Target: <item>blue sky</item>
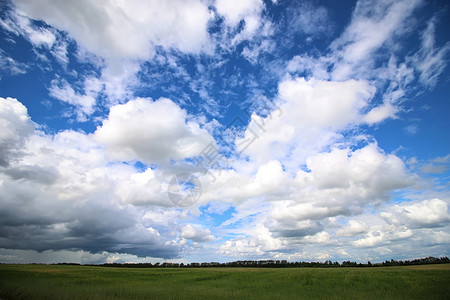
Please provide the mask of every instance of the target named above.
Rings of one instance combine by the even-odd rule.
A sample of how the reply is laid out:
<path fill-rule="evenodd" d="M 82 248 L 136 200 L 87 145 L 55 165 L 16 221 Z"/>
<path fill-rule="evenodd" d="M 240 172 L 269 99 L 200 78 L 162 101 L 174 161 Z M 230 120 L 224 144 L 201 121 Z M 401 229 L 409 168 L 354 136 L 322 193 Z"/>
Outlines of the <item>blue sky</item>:
<path fill-rule="evenodd" d="M 0 262 L 58 262 L 67 261 L 83 263 L 165 261 L 226 261 L 247 259 L 328 260 L 375 261 L 449 255 L 450 231 L 449 200 L 450 139 L 449 135 L 450 55 L 449 8 L 445 1 L 275 1 L 245 0 L 191 1 L 63 2 L 51 0 L 27 1 L 2 1 L 0 10 Z"/>

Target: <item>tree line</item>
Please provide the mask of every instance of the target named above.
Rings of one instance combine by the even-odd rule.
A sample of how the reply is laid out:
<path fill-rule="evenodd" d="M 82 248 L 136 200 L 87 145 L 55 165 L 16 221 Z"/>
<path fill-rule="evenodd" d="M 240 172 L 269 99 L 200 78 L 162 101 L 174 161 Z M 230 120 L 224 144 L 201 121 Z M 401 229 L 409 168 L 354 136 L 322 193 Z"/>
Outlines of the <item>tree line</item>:
<path fill-rule="evenodd" d="M 173 263 L 169 262 L 159 263 L 116 263 L 94 264 L 86 264 L 89 266 L 116 267 L 139 268 L 183 268 L 216 267 L 249 267 L 256 268 L 260 267 L 265 268 L 292 268 L 305 267 L 322 268 L 345 267 L 372 267 L 395 266 L 421 265 L 428 264 L 435 264 L 450 263 L 450 259 L 447 257 L 441 257 L 439 258 L 430 256 L 430 257 L 408 260 L 396 260 L 392 259 L 377 263 L 372 263 L 369 261 L 366 263 L 359 263 L 350 261 L 334 262 L 330 260 L 323 262 L 289 262 L 286 260 L 243 260 L 222 263 L 216 262 L 207 262 L 199 263 L 195 262 L 189 263 Z M 59 263 L 59 265 L 80 265 L 75 263 Z"/>

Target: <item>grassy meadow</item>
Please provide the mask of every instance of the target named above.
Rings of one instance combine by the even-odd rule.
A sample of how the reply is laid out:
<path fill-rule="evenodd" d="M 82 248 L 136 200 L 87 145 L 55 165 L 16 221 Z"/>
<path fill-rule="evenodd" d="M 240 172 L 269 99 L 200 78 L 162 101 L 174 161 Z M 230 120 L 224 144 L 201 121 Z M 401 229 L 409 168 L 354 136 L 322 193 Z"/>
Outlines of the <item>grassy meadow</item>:
<path fill-rule="evenodd" d="M 113 268 L 89 266 L 53 265 L 0 265 L 0 299 L 428 299 L 450 299 L 450 264 L 398 267 L 356 268 L 286 268 L 276 269 L 254 268 L 158 268 L 147 269 Z"/>

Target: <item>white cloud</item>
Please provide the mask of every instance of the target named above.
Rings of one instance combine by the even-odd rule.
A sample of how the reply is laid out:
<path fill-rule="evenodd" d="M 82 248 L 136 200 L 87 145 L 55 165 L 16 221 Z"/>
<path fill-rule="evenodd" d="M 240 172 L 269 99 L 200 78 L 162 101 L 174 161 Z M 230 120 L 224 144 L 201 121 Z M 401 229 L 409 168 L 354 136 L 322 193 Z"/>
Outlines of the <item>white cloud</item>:
<path fill-rule="evenodd" d="M 250 40 L 263 38 L 272 34 L 272 24 L 267 18 L 263 17 L 264 3 L 260 0 L 217 0 L 215 6 L 218 14 L 223 17 L 225 22 L 224 35 L 226 39 L 231 38 L 231 42 L 228 40 L 221 40 L 221 47 L 227 50 L 230 46 L 235 46 L 245 40 Z M 254 45 L 252 50 L 259 51 L 266 50 L 268 45 L 261 44 L 258 50 Z M 249 50 L 247 50 L 244 55 L 251 61 L 255 59 L 250 56 Z M 242 28 L 239 27 L 242 20 L 243 24 Z"/>
<path fill-rule="evenodd" d="M 303 215 L 298 214 L 300 211 L 300 209 L 291 208 L 291 210 L 284 210 L 285 207 L 279 207 L 284 204 L 279 205 L 273 205 L 273 208 L 270 214 L 271 219 L 268 223 L 268 230 L 272 233 L 274 237 L 297 238 L 302 238 L 308 236 L 313 236 L 323 230 L 323 226 L 319 222 L 310 220 Z M 311 219 L 312 218 L 316 217 L 310 214 L 310 215 Z"/>
<path fill-rule="evenodd" d="M 203 192 L 200 201 L 203 203 L 216 200 L 238 204 L 242 204 L 239 208 L 239 212 L 233 220 L 229 220 L 226 222 L 233 222 L 252 214 L 257 214 L 260 210 L 264 210 L 267 205 L 263 205 L 259 199 L 277 200 L 289 194 L 292 181 L 289 177 L 283 170 L 280 162 L 274 160 L 262 165 L 256 170 L 255 174 L 246 174 L 244 170 L 229 170 L 212 169 L 204 175 L 200 176 Z"/>
<path fill-rule="evenodd" d="M 213 241 L 214 237 L 211 233 L 209 229 L 205 229 L 200 227 L 201 226 L 188 224 L 184 226 L 183 227 L 181 231 L 180 236 L 181 237 L 190 240 L 194 242 L 204 242 Z"/>
<path fill-rule="evenodd" d="M 364 121 L 370 125 L 372 125 L 383 121 L 389 118 L 394 118 L 398 109 L 398 108 L 392 105 L 392 104 L 388 102 L 373 108 L 364 116 Z"/>
<path fill-rule="evenodd" d="M 163 185 L 167 183 L 171 178 L 166 178 L 152 169 L 148 168 L 144 172 L 131 174 L 130 178 L 124 178 L 118 181 L 116 188 L 116 194 L 118 199 L 123 203 L 129 203 L 136 206 L 141 205 L 149 205 L 172 206 L 173 204 L 167 196 L 167 190 Z"/>
<path fill-rule="evenodd" d="M 333 79 L 340 80 L 345 80 L 351 78 L 355 74 L 359 74 L 367 72 L 373 65 L 373 53 L 378 50 L 394 37 L 399 34 L 411 29 L 405 25 L 407 20 L 415 9 L 421 4 L 421 0 L 407 1 L 400 1 L 386 0 L 374 2 L 365 1 L 358 1 L 352 16 L 352 21 L 340 38 L 334 41 L 331 46 L 335 53 L 339 59 L 335 65 L 332 74 Z"/>
<path fill-rule="evenodd" d="M 0 146 L 2 150 L 0 174 L 0 201 L 2 208 L 0 215 L 0 228 L 12 234 L 0 239 L 0 248 L 12 249 L 13 253 L 18 253 L 16 249 L 44 251 L 54 251 L 55 255 L 60 255 L 59 249 L 77 249 L 92 253 L 107 253 L 98 260 L 113 259 L 113 253 L 117 253 L 118 259 L 125 259 L 127 252 L 132 260 L 138 260 L 137 256 L 142 257 L 149 256 L 163 258 L 172 258 L 178 255 L 182 245 L 174 245 L 169 242 L 180 234 L 196 242 L 213 240 L 209 230 L 200 228 L 194 224 L 183 229 L 178 223 L 183 223 L 180 212 L 170 207 L 168 198 L 163 199 L 161 185 L 167 178 L 150 169 L 140 173 L 130 165 L 112 162 L 107 159 L 104 147 L 95 142 L 92 135 L 68 130 L 50 135 L 35 130 L 24 105 L 12 98 L 0 98 Z M 199 128 L 185 121 L 185 114 L 178 108 L 182 124 L 187 128 Z M 173 108 L 177 106 L 168 100 L 161 100 Z M 144 109 L 148 101 L 139 102 Z M 73 257 L 74 253 L 65 253 L 66 257 Z M 167 151 L 171 152 L 170 144 L 165 146 Z"/>
<path fill-rule="evenodd" d="M 173 48 L 184 52 L 197 53 L 206 47 L 208 42 L 207 24 L 211 17 L 206 5 L 199 1 L 148 1 L 144 3 L 137 1 L 118 2 L 114 1 L 106 1 L 99 3 L 85 0 L 74 2 L 64 2 L 51 0 L 29 1 L 16 1 L 18 8 L 30 18 L 41 20 L 59 29 L 66 31 L 81 45 L 96 54 L 109 59 L 117 63 L 122 59 L 146 59 L 152 56 L 155 46 L 161 46 L 167 48 Z"/>
<path fill-rule="evenodd" d="M 416 64 L 420 74 L 420 81 L 425 87 L 431 88 L 435 86 L 439 77 L 446 67 L 448 62 L 447 55 L 450 51 L 450 42 L 446 42 L 442 47 L 435 47 L 435 28 L 437 21 L 437 17 L 435 16 L 429 20 L 426 30 L 422 34 L 422 45 L 421 49 L 413 58 L 414 63 Z"/>
<path fill-rule="evenodd" d="M 395 205 L 391 211 L 381 213 L 381 215 L 389 224 L 406 224 L 412 228 L 416 228 L 439 227 L 450 222 L 450 216 L 448 210 L 448 203 L 439 199 L 431 199 L 409 204 Z"/>
<path fill-rule="evenodd" d="M 353 245 L 357 247 L 372 247 L 378 245 L 383 242 L 384 233 L 379 231 L 375 232 L 372 232 L 367 234 L 364 238 L 357 240 L 353 242 Z"/>
<path fill-rule="evenodd" d="M 345 150 L 334 150 L 328 153 L 322 153 L 308 159 L 307 166 L 311 172 L 298 171 L 295 180 L 298 184 L 289 186 L 291 194 L 282 196 L 280 200 L 271 202 L 269 213 L 269 229 L 281 236 L 297 236 L 312 235 L 322 230 L 321 225 L 310 220 L 322 220 L 326 218 L 342 215 L 354 215 L 362 213 L 367 205 L 374 205 L 389 199 L 389 193 L 393 190 L 405 187 L 413 183 L 412 178 L 407 174 L 405 166 L 397 156 L 383 154 L 375 145 L 370 145 L 350 154 Z M 342 230 L 338 233 L 345 236 L 355 234 L 364 228 L 361 223 L 351 221 L 348 228 Z"/>
<path fill-rule="evenodd" d="M 32 134 L 34 127 L 28 115 L 27 108 L 14 98 L 0 98 L 0 166 L 7 166 L 10 162 L 12 160 L 18 157 L 22 151 L 25 140 Z"/>
<path fill-rule="evenodd" d="M 144 257 L 141 258 L 134 255 L 119 253 L 110 253 L 105 251 L 98 253 L 92 253 L 81 250 L 77 251 L 65 250 L 56 250 L 58 251 L 48 250 L 40 252 L 32 250 L 24 250 L 0 249 L 0 261 L 7 263 L 41 263 L 48 264 L 66 262 L 85 264 L 115 263 L 138 262 L 149 262 L 153 263 L 161 259 L 160 258 Z"/>
<path fill-rule="evenodd" d="M 0 23 L 4 28 L 26 38 L 36 47 L 43 45 L 47 47 L 55 58 L 66 68 L 69 60 L 65 35 L 61 31 L 68 32 L 68 39 L 73 39 L 77 43 L 78 59 L 82 62 L 94 63 L 101 71 L 101 80 L 104 86 L 104 92 L 107 97 L 105 105 L 108 106 L 125 102 L 133 96 L 132 88 L 136 86 L 139 81 L 137 76 L 141 62 L 152 59 L 158 48 L 168 51 L 177 51 L 190 54 L 211 53 L 212 49 L 207 26 L 214 16 L 205 3 L 199 0 L 189 1 L 164 1 L 154 0 L 143 3 L 139 1 L 131 1 L 119 2 L 111 0 L 96 3 L 86 0 L 68 3 L 55 0 L 42 0 L 30 2 L 18 0 L 15 5 L 17 9 L 12 11 L 10 21 Z M 43 21 L 52 27 L 47 26 L 35 28 L 31 24 L 30 19 Z M 77 97 L 85 103 L 89 98 Z M 35 54 L 44 59 L 43 55 L 38 52 Z M 93 61 L 92 53 L 96 56 Z M 84 118 L 79 116 L 80 121 Z"/>
<path fill-rule="evenodd" d="M 411 124 L 409 125 L 405 127 L 404 126 L 404 131 L 409 135 L 413 136 L 414 135 L 418 132 L 419 129 L 417 125 L 415 124 Z"/>
<path fill-rule="evenodd" d="M 340 129 L 354 122 L 358 122 L 360 110 L 367 104 L 367 100 L 372 96 L 373 90 L 367 83 L 355 81 L 339 82 L 317 81 L 313 79 L 307 81 L 302 78 L 297 78 L 294 80 L 287 80 L 280 83 L 279 90 L 280 98 L 291 105 L 296 105 L 298 122 L 303 122 L 313 127 Z M 339 102 L 334 94 L 334 93 L 339 94 Z"/>
<path fill-rule="evenodd" d="M 101 83 L 94 76 L 89 78 L 85 78 L 84 87 L 84 93 L 77 92 L 70 86 L 68 82 L 64 80 L 60 80 L 56 79 L 52 80 L 51 85 L 49 89 L 49 95 L 63 102 L 65 102 L 75 107 L 75 111 L 76 115 L 78 121 L 83 122 L 88 121 L 87 117 L 91 115 L 94 112 L 96 103 L 96 98 L 102 88 Z"/>
<path fill-rule="evenodd" d="M 22 14 L 8 14 L 4 19 L 0 21 L 0 25 L 5 29 L 17 35 L 21 35 L 25 37 L 32 44 L 37 47 L 41 47 L 42 46 L 51 49 L 56 41 L 56 37 L 55 33 L 52 29 L 37 27 L 32 25 L 31 21 L 27 17 Z"/>
<path fill-rule="evenodd" d="M 433 160 L 434 163 L 450 163 L 450 154 L 448 154 L 442 157 L 438 157 Z"/>
<path fill-rule="evenodd" d="M 239 257 L 244 255 L 252 257 L 257 256 L 263 257 L 272 256 L 268 253 L 273 253 L 282 248 L 284 243 L 278 239 L 272 237 L 272 235 L 268 229 L 261 224 L 258 224 L 252 229 L 248 232 L 252 235 L 249 237 L 240 237 L 227 241 L 221 245 L 220 249 L 220 253 L 227 256 L 234 257 Z"/>
<path fill-rule="evenodd" d="M 8 169 L 0 173 L 1 188 L 0 197 L 2 203 L 1 222 L 0 227 L 13 234 L 2 239 L 0 247 L 12 249 L 56 250 L 63 249 L 80 249 L 94 253 L 101 251 L 131 253 L 139 256 L 172 257 L 176 255 L 178 249 L 165 245 L 166 240 L 159 235 L 157 231 L 144 227 L 139 212 L 131 206 L 121 206 L 114 194 L 117 183 L 114 178 L 122 179 L 132 174 L 133 170 L 120 168 L 108 167 L 101 148 L 90 140 L 88 136 L 81 133 L 66 131 L 51 137 L 36 134 L 31 136 L 26 148 L 27 153 L 19 163 L 12 164 Z"/>
<path fill-rule="evenodd" d="M 113 159 L 122 160 L 139 160 L 149 163 L 168 164 L 171 159 L 176 160 L 198 156 L 214 140 L 205 129 L 200 128 L 198 124 L 190 120 L 186 112 L 169 99 L 164 98 L 154 101 L 148 99 L 138 98 L 125 104 L 111 107 L 108 118 L 103 121 L 103 125 L 98 127 L 94 135 L 95 139 L 106 146 L 106 151 Z"/>
<path fill-rule="evenodd" d="M 418 67 L 420 54 L 429 53 L 430 69 L 434 59 L 436 64 L 433 73 L 439 74 L 446 65 L 445 58 L 446 46 L 438 53 L 440 49 L 422 50 L 411 58 L 405 57 L 403 62 L 397 57 L 401 57 L 402 45 L 398 41 L 401 37 L 410 32 L 417 21 L 412 17 L 414 11 L 422 5 L 422 1 L 399 1 L 385 0 L 375 3 L 363 0 L 358 1 L 352 15 L 351 21 L 343 33 L 331 43 L 328 54 L 317 57 L 308 54 L 296 55 L 287 65 L 287 72 L 311 78 L 339 81 L 343 81 L 351 79 L 367 80 L 379 90 L 382 103 L 375 106 L 369 105 L 371 109 L 363 119 L 369 126 L 389 118 L 397 118 L 397 113 L 403 111 L 399 105 L 414 88 L 411 84 L 415 78 L 415 71 Z M 389 61 L 384 64 L 381 59 Z M 426 60 L 421 58 L 420 62 Z"/>
<path fill-rule="evenodd" d="M 313 235 L 309 235 L 304 237 L 303 240 L 304 242 L 309 243 L 313 243 L 321 244 L 329 242 L 330 238 L 330 236 L 327 232 L 323 231 Z"/>
<path fill-rule="evenodd" d="M 354 246 L 358 248 L 372 248 L 374 247 L 380 249 L 384 247 L 388 249 L 393 242 L 401 243 L 402 241 L 410 239 L 414 236 L 414 232 L 410 229 L 404 226 L 394 226 L 374 225 L 366 235 L 362 238 L 355 240 L 350 243 Z"/>
<path fill-rule="evenodd" d="M 265 118 L 259 116 L 254 113 L 251 121 L 243 137 L 236 138 L 236 145 L 247 155 L 258 164 L 274 159 L 281 160 L 284 165 L 296 169 L 305 162 L 307 157 L 315 153 L 338 137 L 341 130 L 347 129 L 363 122 L 363 116 L 362 111 L 367 105 L 376 90 L 365 81 L 359 81 L 351 80 L 343 82 L 334 82 L 300 78 L 282 80 L 279 86 L 279 92 L 278 109 L 274 108 L 272 112 Z"/>
<path fill-rule="evenodd" d="M 428 245 L 433 245 L 450 244 L 450 233 L 447 232 L 449 231 L 440 231 L 426 230 L 423 235 L 424 239 Z"/>
<path fill-rule="evenodd" d="M 275 44 L 267 40 L 263 40 L 260 44 L 250 46 L 246 46 L 242 51 L 242 55 L 250 62 L 254 64 L 258 63 L 258 59 L 261 53 L 267 52 L 271 52 L 275 48 Z"/>
<path fill-rule="evenodd" d="M 296 32 L 302 32 L 307 35 L 314 37 L 321 34 L 331 34 L 332 29 L 332 25 L 329 17 L 329 13 L 327 9 L 323 6 L 319 6 L 315 7 L 311 2 L 302 2 L 300 3 L 295 3 L 293 7 L 289 7 L 288 10 L 289 27 L 293 29 L 295 33 Z"/>
<path fill-rule="evenodd" d="M 216 9 L 219 14 L 224 16 L 226 22 L 229 26 L 233 27 L 237 26 L 240 21 L 243 20 L 246 22 L 246 26 L 251 26 L 248 30 L 252 31 L 254 30 L 253 26 L 257 26 L 258 17 L 264 7 L 263 1 L 259 0 L 217 0 L 216 3 Z"/>
<path fill-rule="evenodd" d="M 409 175 L 403 162 L 395 155 L 383 153 L 374 143 L 357 150 L 335 149 L 331 151 L 310 156 L 307 160 L 306 167 L 307 171 L 298 171 L 293 178 L 283 170 L 279 161 L 272 161 L 260 167 L 253 176 L 228 170 L 217 176 L 217 180 L 211 185 L 205 184 L 206 199 L 218 199 L 234 202 L 236 214 L 221 225 L 239 224 L 239 233 L 246 233 L 246 237 L 239 237 L 226 242 L 219 248 L 222 254 L 233 257 L 274 257 L 278 255 L 300 255 L 298 245 L 312 246 L 311 251 L 320 252 L 325 245 L 333 244 L 352 243 L 357 247 L 372 247 L 389 244 L 393 241 L 411 238 L 412 232 L 407 228 L 401 228 L 397 234 L 394 228 L 381 229 L 373 228 L 359 220 L 349 220 L 345 228 L 329 218 L 362 214 L 367 207 L 377 207 L 390 199 L 390 193 L 397 189 L 401 189 L 413 184 L 415 177 Z M 360 239 L 363 233 L 368 234 Z M 378 218 L 376 222 L 384 222 Z"/>
<path fill-rule="evenodd" d="M 57 61 L 59 61 L 62 66 L 67 67 L 68 63 L 69 63 L 68 50 L 67 48 L 68 46 L 67 42 L 60 38 L 56 42 L 54 46 L 51 51 L 53 56 L 55 57 Z"/>
<path fill-rule="evenodd" d="M 431 164 L 426 164 L 421 167 L 420 170 L 425 173 L 436 174 L 441 174 L 447 171 L 450 167 L 446 165 L 438 164 L 433 164 L 429 163 Z"/>
<path fill-rule="evenodd" d="M 289 61 L 286 67 L 287 71 L 292 73 L 301 72 L 307 72 L 306 77 L 312 77 L 316 79 L 323 80 L 330 80 L 330 75 L 327 69 L 329 64 L 329 59 L 323 58 L 325 57 L 316 58 L 305 56 L 296 55 Z"/>
<path fill-rule="evenodd" d="M 349 151 L 336 149 L 328 153 L 319 154 L 307 160 L 307 166 L 311 171 L 314 183 L 321 188 L 353 188 L 358 187 L 371 190 L 371 192 L 382 193 L 391 189 L 404 187 L 412 183 L 411 179 L 407 175 L 406 167 L 401 159 L 391 154 L 385 155 L 376 145 L 372 144 L 355 151 L 349 155 Z"/>
<path fill-rule="evenodd" d="M 29 68 L 27 64 L 14 60 L 12 57 L 8 56 L 6 52 L 2 49 L 0 49 L 0 70 L 5 73 L 9 75 L 13 75 L 24 74 L 26 73 L 28 68 Z M 0 81 L 1 79 L 1 74 L 0 76 Z"/>
<path fill-rule="evenodd" d="M 447 155 L 433 159 L 426 163 L 421 166 L 420 169 L 422 172 L 432 174 L 441 174 L 445 172 L 450 169 L 450 154 L 447 154 Z"/>
<path fill-rule="evenodd" d="M 353 236 L 359 234 L 364 233 L 368 230 L 368 226 L 363 222 L 355 220 L 351 220 L 347 223 L 349 224 L 338 231 L 337 232 L 338 235 L 347 236 Z"/>

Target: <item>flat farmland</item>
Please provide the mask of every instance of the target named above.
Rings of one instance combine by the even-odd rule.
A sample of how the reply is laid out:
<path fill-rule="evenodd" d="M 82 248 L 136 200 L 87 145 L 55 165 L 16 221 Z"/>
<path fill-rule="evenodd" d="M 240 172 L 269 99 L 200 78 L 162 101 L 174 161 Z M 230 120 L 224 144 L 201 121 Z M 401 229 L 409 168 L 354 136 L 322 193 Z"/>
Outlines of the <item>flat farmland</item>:
<path fill-rule="evenodd" d="M 283 268 L 279 269 L 269 268 L 148 268 L 144 269 L 62 265 L 0 265 L 0 299 L 428 299 L 450 299 L 450 264 L 398 267 L 344 268 Z"/>

